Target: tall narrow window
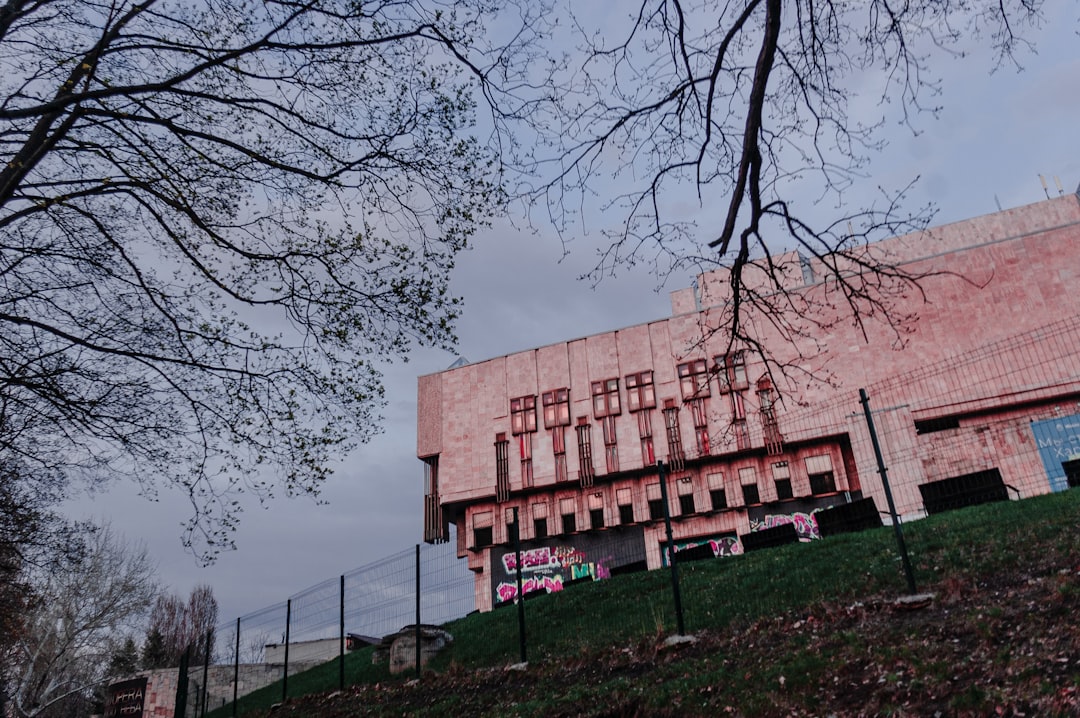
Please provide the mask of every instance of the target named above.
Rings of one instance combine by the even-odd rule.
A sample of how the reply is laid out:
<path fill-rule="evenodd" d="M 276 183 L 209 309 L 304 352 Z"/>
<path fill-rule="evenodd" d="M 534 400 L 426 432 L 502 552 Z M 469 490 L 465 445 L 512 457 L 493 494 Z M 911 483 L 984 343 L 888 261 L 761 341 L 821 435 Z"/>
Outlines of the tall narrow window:
<path fill-rule="evenodd" d="M 655 408 L 656 404 L 652 371 L 645 371 L 637 374 L 632 374 L 625 377 L 626 385 L 628 410 L 633 413 L 644 409 Z"/>
<path fill-rule="evenodd" d="M 739 470 L 739 477 L 743 495 L 744 503 L 747 506 L 761 503 L 759 490 L 757 484 L 756 473 L 753 467 L 744 467 Z"/>
<path fill-rule="evenodd" d="M 714 357 L 717 367 L 717 371 L 721 392 L 726 392 L 734 390 L 746 390 L 749 386 L 747 378 L 744 352 L 740 350 L 721 356 Z"/>
<path fill-rule="evenodd" d="M 732 417 L 732 429 L 734 433 L 738 450 L 747 450 L 751 448 L 746 418 L 745 399 L 744 395 L 742 391 L 734 390 L 729 393 L 731 403 Z"/>
<path fill-rule="evenodd" d="M 566 482 L 568 477 L 565 440 L 566 426 L 570 425 L 568 389 L 563 388 L 543 393 L 542 398 L 544 417 L 544 427 L 550 431 L 552 440 L 556 482 Z"/>
<path fill-rule="evenodd" d="M 685 401 L 705 397 L 710 395 L 707 363 L 705 359 L 701 359 L 679 364 L 677 367 L 682 397 Z"/>
<path fill-rule="evenodd" d="M 592 382 L 593 412 L 596 418 L 619 415 L 621 411 L 618 388 L 618 378 Z"/>
<path fill-rule="evenodd" d="M 566 459 L 565 427 L 555 427 L 551 431 L 555 468 L 556 482 L 564 482 L 568 480 L 568 475 Z"/>
<path fill-rule="evenodd" d="M 521 470 L 522 486 L 526 488 L 533 486 L 533 434 L 537 431 L 536 396 L 526 396 L 512 399 L 510 403 L 512 428 L 512 433 L 518 437 Z"/>
<path fill-rule="evenodd" d="M 649 518 L 653 520 L 659 520 L 664 518 L 664 512 L 661 488 L 659 482 L 645 485 L 646 492 L 646 496 L 649 514 Z"/>
<path fill-rule="evenodd" d="M 780 500 L 785 500 L 793 498 L 793 493 L 788 462 L 783 461 L 772 464 L 772 470 L 777 499 Z"/>
<path fill-rule="evenodd" d="M 669 450 L 669 460 L 672 470 L 681 470 L 685 460 L 685 455 L 682 445 L 678 409 L 674 400 L 666 400 L 663 411 L 665 422 L 665 427 Z"/>
<path fill-rule="evenodd" d="M 643 465 L 650 466 L 656 462 L 653 442 L 651 420 L 651 412 L 647 411 L 641 411 L 636 414 L 640 439 Z"/>
<path fill-rule="evenodd" d="M 768 454 L 775 456 L 783 453 L 783 440 L 775 413 L 774 393 L 771 381 L 768 376 L 762 376 L 757 383 L 757 392 L 765 446 Z"/>
<path fill-rule="evenodd" d="M 616 502 L 618 507 L 620 524 L 630 524 L 634 523 L 635 519 L 633 504 L 632 490 L 629 488 L 621 488 L 616 491 Z"/>
<path fill-rule="evenodd" d="M 588 501 L 590 524 L 591 529 L 599 529 L 605 527 L 603 494 L 600 492 L 594 492 L 588 496 Z"/>
<path fill-rule="evenodd" d="M 439 496 L 438 483 L 438 455 L 424 458 L 424 541 L 431 543 L 442 543 L 448 541 L 449 537 L 448 524 L 444 520 Z"/>
<path fill-rule="evenodd" d="M 707 423 L 707 408 L 706 399 L 700 398 L 687 402 L 687 406 L 690 410 L 694 425 L 696 445 L 698 456 L 708 456 L 710 453 L 710 446 L 709 433 Z"/>
<path fill-rule="evenodd" d="M 535 503 L 532 505 L 533 525 L 533 537 L 536 539 L 542 539 L 548 537 L 547 510 L 547 503 Z"/>
<path fill-rule="evenodd" d="M 603 417 L 602 422 L 603 433 L 605 448 L 605 457 L 606 469 L 608 473 L 614 473 L 619 471 L 618 453 L 616 427 L 616 417 L 613 415 Z"/>
<path fill-rule="evenodd" d="M 680 507 L 680 515 L 689 515 L 696 512 L 693 483 L 691 477 L 682 477 L 677 480 L 676 484 Z"/>
<path fill-rule="evenodd" d="M 591 486 L 594 478 L 594 469 L 591 448 L 591 426 L 588 421 L 588 417 L 578 417 L 578 424 L 575 428 L 577 440 L 579 463 L 579 474 L 582 486 Z"/>
<path fill-rule="evenodd" d="M 522 486 L 526 488 L 533 486 L 533 466 L 532 445 L 533 433 L 523 433 L 518 436 L 521 461 L 521 468 Z"/>
<path fill-rule="evenodd" d="M 728 507 L 724 477 L 722 472 L 707 474 L 707 480 L 711 505 L 713 510 L 720 510 Z"/>
<path fill-rule="evenodd" d="M 573 497 L 565 497 L 560 499 L 559 504 L 562 529 L 563 534 L 573 533 L 577 531 L 576 512 L 576 499 Z"/>
<path fill-rule="evenodd" d="M 508 500 L 510 495 L 509 466 L 509 443 L 504 432 L 496 435 L 495 447 L 496 459 L 496 501 L 503 502 Z"/>

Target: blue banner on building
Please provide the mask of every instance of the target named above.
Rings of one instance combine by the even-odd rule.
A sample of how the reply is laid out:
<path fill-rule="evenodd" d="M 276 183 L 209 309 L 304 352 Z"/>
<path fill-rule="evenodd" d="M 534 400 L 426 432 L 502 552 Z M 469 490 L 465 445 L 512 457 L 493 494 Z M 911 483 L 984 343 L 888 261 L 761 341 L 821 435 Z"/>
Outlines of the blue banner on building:
<path fill-rule="evenodd" d="M 1064 463 L 1080 459 L 1080 413 L 1068 416 L 1034 422 L 1031 426 L 1039 453 L 1045 469 L 1052 491 L 1062 491 L 1068 488 Z"/>

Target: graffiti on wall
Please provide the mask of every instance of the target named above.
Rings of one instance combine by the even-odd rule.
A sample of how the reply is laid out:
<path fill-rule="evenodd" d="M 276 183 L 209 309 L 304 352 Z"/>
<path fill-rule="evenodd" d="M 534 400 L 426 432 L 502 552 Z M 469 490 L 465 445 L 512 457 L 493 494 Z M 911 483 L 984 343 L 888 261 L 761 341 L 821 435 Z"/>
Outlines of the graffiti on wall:
<path fill-rule="evenodd" d="M 644 560 L 644 536 L 641 529 L 620 532 L 620 539 L 613 541 L 610 535 L 604 539 L 586 534 L 572 536 L 572 540 L 554 539 L 550 544 L 523 548 L 520 554 L 520 563 L 522 578 L 522 593 L 526 595 L 538 591 L 552 593 L 560 591 L 570 582 L 580 580 L 599 580 L 610 577 L 612 570 L 623 565 Z M 518 557 L 513 547 L 497 547 L 492 553 L 492 588 L 496 604 L 517 599 L 517 581 Z"/>
<path fill-rule="evenodd" d="M 815 514 L 822 509 L 815 509 L 809 512 L 797 512 L 790 514 L 769 514 L 760 519 L 750 518 L 750 531 L 758 531 L 793 523 L 800 541 L 807 542 L 821 538 Z"/>
<path fill-rule="evenodd" d="M 1068 484 L 1063 463 L 1080 458 L 1080 415 L 1070 415 L 1041 421 L 1032 422 L 1031 426 L 1042 462 L 1052 491 L 1062 491 L 1068 488 Z"/>
<path fill-rule="evenodd" d="M 709 537 L 700 537 L 684 540 L 675 541 L 674 545 L 677 552 L 707 544 L 710 548 L 714 557 L 720 557 L 740 555 L 744 552 L 737 535 L 733 533 L 728 533 Z M 661 545 L 661 566 L 669 566 L 670 550 L 664 541 Z"/>

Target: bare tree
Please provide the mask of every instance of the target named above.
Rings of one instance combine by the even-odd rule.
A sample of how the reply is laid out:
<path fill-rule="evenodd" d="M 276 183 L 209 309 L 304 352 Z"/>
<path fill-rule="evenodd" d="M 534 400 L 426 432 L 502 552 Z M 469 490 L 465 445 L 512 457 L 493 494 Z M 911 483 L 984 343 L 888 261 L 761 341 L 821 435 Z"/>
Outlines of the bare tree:
<path fill-rule="evenodd" d="M 979 42 L 993 50 L 995 66 L 1012 61 L 1026 44 L 1018 31 L 1038 18 L 1042 0 L 1007 0 L 998 3 L 952 0 L 842 2 L 838 0 L 639 0 L 621 25 L 610 11 L 596 23 L 592 8 L 569 8 L 566 33 L 577 36 L 580 50 L 555 74 L 541 123 L 534 124 L 539 146 L 518 158 L 542 179 L 524 188 L 569 240 L 580 227 L 605 226 L 607 238 L 591 277 L 596 280 L 626 264 L 650 263 L 662 278 L 673 272 L 729 267 L 727 287 L 712 287 L 710 329 L 726 331 L 731 345 L 756 349 L 763 359 L 796 368 L 800 362 L 776 358 L 762 344 L 766 335 L 811 348 L 824 323 L 884 321 L 900 342 L 910 317 L 896 313 L 892 299 L 918 290 L 919 279 L 864 247 L 870 241 L 926 227 L 934 208 L 906 206 L 905 187 L 881 191 L 876 200 L 852 191 L 863 182 L 867 160 L 882 144 L 885 118 L 911 124 L 918 113 L 936 111 L 937 80 L 934 63 Z M 828 290 L 814 294 L 794 292 L 801 266 L 808 268 L 807 283 L 823 283 Z M 881 113 L 874 119 L 861 111 L 869 103 Z M 819 200 L 799 205 L 798 196 Z"/>
<path fill-rule="evenodd" d="M 147 669 L 178 666 L 183 654 L 190 649 L 189 661 L 194 664 L 203 662 L 209 649 L 212 658 L 218 611 L 218 606 L 211 587 L 201 583 L 193 589 L 186 603 L 174 594 L 162 594 L 157 597 L 149 616 L 147 638 L 144 644 L 143 667 Z"/>
<path fill-rule="evenodd" d="M 105 680 L 111 657 L 144 615 L 157 591 L 153 565 L 144 548 L 129 545 L 106 525 L 86 537 L 85 552 L 78 558 L 60 557 L 54 565 L 32 571 L 29 581 L 33 588 L 34 601 L 26 611 L 11 662 L 4 666 L 13 709 L 18 716 L 37 716 L 70 697 L 85 694 Z"/>
<path fill-rule="evenodd" d="M 504 77 L 518 49 L 530 43 L 531 6 L 524 2 L 504 45 L 487 47 L 483 21 L 504 4 L 480 0 L 185 2 L 178 0 L 9 0 L 0 5 L 0 410 L 0 451 L 34 467 L 94 480 L 129 475 L 151 496 L 163 485 L 179 488 L 191 500 L 192 516 L 184 540 L 206 560 L 231 542 L 241 493 L 317 495 L 335 457 L 377 432 L 383 393 L 378 365 L 421 345 L 449 346 L 460 304 L 446 289 L 454 256 L 502 202 L 495 150 L 473 137 L 474 91 L 494 65 Z"/>

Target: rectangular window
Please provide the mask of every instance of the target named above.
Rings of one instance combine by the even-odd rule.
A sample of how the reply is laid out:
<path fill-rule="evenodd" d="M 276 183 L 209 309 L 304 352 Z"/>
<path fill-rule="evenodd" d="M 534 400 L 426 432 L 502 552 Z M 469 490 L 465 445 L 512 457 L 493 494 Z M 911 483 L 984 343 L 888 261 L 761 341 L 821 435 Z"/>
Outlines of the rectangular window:
<path fill-rule="evenodd" d="M 720 510 L 728 507 L 723 473 L 718 473 L 707 474 L 707 480 L 711 505 L 713 510 Z"/>
<path fill-rule="evenodd" d="M 604 517 L 604 510 L 603 493 L 597 492 L 589 495 L 588 500 L 590 523 L 591 529 L 598 529 L 603 528 L 605 524 Z"/>
<path fill-rule="evenodd" d="M 566 462 L 565 427 L 558 426 L 551 429 L 551 433 L 555 466 L 556 482 L 564 482 L 568 480 L 567 464 Z"/>
<path fill-rule="evenodd" d="M 576 523 L 576 500 L 572 497 L 561 498 L 559 503 L 562 527 L 562 533 L 567 534 L 576 532 L 577 528 Z"/>
<path fill-rule="evenodd" d="M 676 484 L 680 507 L 680 515 L 689 515 L 696 512 L 694 496 L 693 484 L 690 477 L 679 478 Z"/>
<path fill-rule="evenodd" d="M 635 520 L 633 505 L 632 492 L 630 488 L 621 488 L 616 491 L 616 500 L 619 511 L 619 518 L 620 524 L 632 524 Z"/>
<path fill-rule="evenodd" d="M 618 378 L 592 382 L 593 411 L 595 418 L 600 418 L 617 415 L 621 413 L 618 388 Z"/>
<path fill-rule="evenodd" d="M 681 441 L 681 435 L 678 411 L 678 407 L 672 399 L 665 403 L 663 411 L 669 451 L 669 461 L 673 469 L 678 470 L 682 467 L 685 456 Z"/>
<path fill-rule="evenodd" d="M 793 493 L 788 463 L 787 461 L 777 462 L 772 464 L 772 471 L 778 500 L 785 500 L 793 498 Z"/>
<path fill-rule="evenodd" d="M 438 455 L 424 458 L 424 542 L 439 543 L 449 541 L 448 523 L 444 521 L 440 502 L 438 486 Z"/>
<path fill-rule="evenodd" d="M 545 429 L 570 425 L 568 389 L 563 388 L 543 393 L 542 398 Z"/>
<path fill-rule="evenodd" d="M 614 415 L 606 416 L 602 419 L 602 424 L 605 448 L 605 460 L 607 473 L 614 473 L 619 471 L 618 450 L 617 446 L 616 423 L 616 418 Z"/>
<path fill-rule="evenodd" d="M 733 390 L 745 390 L 749 388 L 746 371 L 745 360 L 745 353 L 740 350 L 721 356 L 714 357 L 716 364 L 721 393 Z"/>
<path fill-rule="evenodd" d="M 696 447 L 699 456 L 708 456 L 710 453 L 710 446 L 709 433 L 707 425 L 707 404 L 705 399 L 695 399 L 686 403 L 689 409 L 693 420 L 695 429 Z"/>
<path fill-rule="evenodd" d="M 664 510 L 660 483 L 646 484 L 646 495 L 650 519 L 657 520 L 664 518 Z"/>
<path fill-rule="evenodd" d="M 641 446 L 643 466 L 653 466 L 656 462 L 652 435 L 651 418 L 651 411 L 641 411 L 636 414 L 638 424 Z"/>
<path fill-rule="evenodd" d="M 536 404 L 536 396 L 527 396 L 517 398 L 511 400 L 510 404 L 511 412 L 512 434 L 516 435 L 537 431 Z"/>
<path fill-rule="evenodd" d="M 754 467 L 744 467 L 739 470 L 739 477 L 745 505 L 753 505 L 761 503 L 757 484 L 756 473 Z"/>
<path fill-rule="evenodd" d="M 473 546 L 479 548 L 492 545 L 493 541 L 493 515 L 491 511 L 479 512 L 473 515 Z"/>
<path fill-rule="evenodd" d="M 508 543 L 514 543 L 518 540 L 517 531 L 517 526 L 515 520 L 515 511 L 513 507 L 508 507 L 504 509 L 504 521 L 506 532 L 506 539 Z"/>
<path fill-rule="evenodd" d="M 816 495 L 836 492 L 835 480 L 833 472 L 833 465 L 829 453 L 808 457 L 804 460 L 810 484 L 811 493 Z"/>
<path fill-rule="evenodd" d="M 634 412 L 644 409 L 655 408 L 656 404 L 652 371 L 646 371 L 634 374 L 625 376 L 628 410 Z"/>
<path fill-rule="evenodd" d="M 708 367 L 705 358 L 684 363 L 677 366 L 682 398 L 687 401 L 710 395 Z"/>
<path fill-rule="evenodd" d="M 508 500 L 510 495 L 509 464 L 509 443 L 504 432 L 496 435 L 495 447 L 496 459 L 496 501 L 503 502 Z"/>
<path fill-rule="evenodd" d="M 587 417 L 578 417 L 578 424 L 575 428 L 577 439 L 580 478 L 582 486 L 591 486 L 594 475 L 594 469 L 591 451 L 591 427 Z"/>
<path fill-rule="evenodd" d="M 537 539 L 542 539 L 548 537 L 547 516 L 547 503 L 535 503 L 532 505 L 533 525 L 533 537 Z"/>
<path fill-rule="evenodd" d="M 808 475 L 811 491 L 811 493 L 816 495 L 834 493 L 836 492 L 835 478 L 833 472 L 825 472 Z"/>

